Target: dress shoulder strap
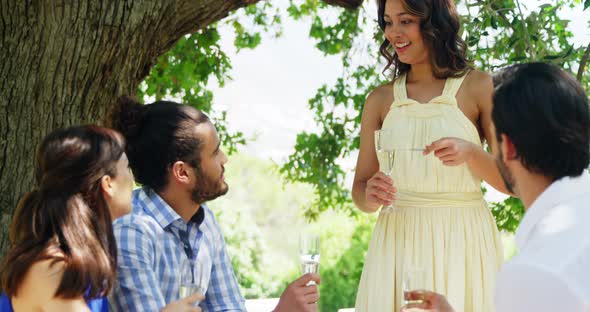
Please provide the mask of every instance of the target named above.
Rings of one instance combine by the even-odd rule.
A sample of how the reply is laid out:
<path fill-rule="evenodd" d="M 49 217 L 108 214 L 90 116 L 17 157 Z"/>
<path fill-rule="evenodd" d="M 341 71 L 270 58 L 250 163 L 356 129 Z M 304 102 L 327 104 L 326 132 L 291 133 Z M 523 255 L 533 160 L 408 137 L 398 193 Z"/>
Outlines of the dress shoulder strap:
<path fill-rule="evenodd" d="M 401 74 L 394 82 L 394 86 L 393 90 L 394 94 L 394 102 L 407 99 L 406 82 L 406 74 Z"/>
<path fill-rule="evenodd" d="M 455 97 L 463 82 L 465 78 L 468 74 L 470 72 L 466 72 L 463 76 L 455 78 L 447 78 L 443 92 L 443 94 L 448 96 Z"/>

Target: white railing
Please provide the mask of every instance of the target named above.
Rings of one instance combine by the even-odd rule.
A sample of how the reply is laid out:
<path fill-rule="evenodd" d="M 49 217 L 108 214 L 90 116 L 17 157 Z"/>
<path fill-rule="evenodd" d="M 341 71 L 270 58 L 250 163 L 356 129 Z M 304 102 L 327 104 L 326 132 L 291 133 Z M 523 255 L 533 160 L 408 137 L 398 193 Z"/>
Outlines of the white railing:
<path fill-rule="evenodd" d="M 252 299 L 246 300 L 246 308 L 248 312 L 271 312 L 276 306 L 278 304 L 279 298 L 271 298 L 269 299 Z M 338 312 L 354 312 L 354 308 L 347 308 L 345 309 L 339 309 Z"/>
<path fill-rule="evenodd" d="M 271 298 L 269 299 L 252 299 L 246 300 L 246 308 L 248 312 L 271 312 L 276 306 L 278 304 L 279 298 Z"/>

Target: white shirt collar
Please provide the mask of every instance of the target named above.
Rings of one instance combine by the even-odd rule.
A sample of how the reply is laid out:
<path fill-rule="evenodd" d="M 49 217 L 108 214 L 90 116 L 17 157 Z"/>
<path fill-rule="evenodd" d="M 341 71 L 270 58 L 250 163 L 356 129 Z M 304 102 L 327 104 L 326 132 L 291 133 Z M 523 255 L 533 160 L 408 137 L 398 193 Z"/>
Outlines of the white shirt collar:
<path fill-rule="evenodd" d="M 516 246 L 520 250 L 525 246 L 536 226 L 551 209 L 560 203 L 569 201 L 571 199 L 588 192 L 590 188 L 590 175 L 586 169 L 580 177 L 565 177 L 554 182 L 541 193 L 526 212 L 516 232 L 515 239 Z"/>

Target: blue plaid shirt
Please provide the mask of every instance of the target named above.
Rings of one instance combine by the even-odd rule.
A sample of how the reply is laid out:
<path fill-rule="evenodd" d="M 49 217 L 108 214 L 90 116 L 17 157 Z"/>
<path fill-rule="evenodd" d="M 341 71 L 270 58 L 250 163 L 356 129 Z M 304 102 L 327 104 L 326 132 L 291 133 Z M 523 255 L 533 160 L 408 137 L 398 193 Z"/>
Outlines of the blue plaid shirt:
<path fill-rule="evenodd" d="M 187 224 L 157 193 L 147 187 L 133 191 L 133 212 L 116 220 L 113 225 L 118 247 L 118 259 L 117 282 L 110 298 L 112 309 L 116 311 L 158 311 L 167 304 L 179 299 L 179 269 L 181 261 L 188 257 L 195 258 L 207 268 L 205 278 L 209 281 L 205 295 L 206 299 L 199 305 L 204 312 L 223 311 L 246 311 L 245 302 L 241 294 L 226 248 L 220 228 L 211 210 L 204 204 Z"/>

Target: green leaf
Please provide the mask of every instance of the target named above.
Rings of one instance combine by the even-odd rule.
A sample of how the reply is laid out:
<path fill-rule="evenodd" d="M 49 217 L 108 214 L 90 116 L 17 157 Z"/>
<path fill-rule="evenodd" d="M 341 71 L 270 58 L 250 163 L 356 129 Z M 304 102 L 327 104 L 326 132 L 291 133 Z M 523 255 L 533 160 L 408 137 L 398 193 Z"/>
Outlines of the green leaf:
<path fill-rule="evenodd" d="M 562 56 L 563 58 L 567 58 L 568 56 L 572 55 L 573 50 L 574 52 L 574 47 L 572 46 L 570 46 L 569 49 L 568 48 Z"/>
<path fill-rule="evenodd" d="M 319 218 L 327 209 L 341 210 L 353 214 L 358 211 L 351 202 L 349 187 L 345 182 L 350 171 L 338 165 L 341 159 L 357 153 L 359 146 L 359 131 L 363 107 L 367 96 L 376 86 L 391 82 L 391 72 L 383 73 L 383 58 L 379 58 L 378 48 L 385 38 L 373 19 L 374 12 L 368 12 L 364 9 L 353 11 L 331 7 L 321 0 L 290 0 L 287 7 L 273 7 L 270 1 L 262 1 L 239 10 L 221 22 L 235 30 L 228 41 L 233 42 L 237 49 L 254 49 L 260 45 L 262 37 L 274 32 L 277 36 L 281 33 L 280 24 L 288 18 L 296 21 L 296 27 L 305 27 L 318 50 L 325 54 L 338 56 L 341 60 L 342 74 L 323 84 L 309 100 L 309 106 L 318 130 L 298 133 L 293 153 L 281 167 L 280 173 L 288 180 L 307 183 L 313 187 L 314 197 L 310 206 L 305 208 L 304 215 L 311 220 Z M 513 0 L 485 0 L 466 3 L 472 13 L 461 17 L 468 55 L 478 69 L 489 71 L 514 63 L 530 61 L 532 53 L 539 59 L 553 62 L 569 70 L 578 66 L 582 51 L 574 48 L 576 44 L 560 9 L 576 4 L 578 9 L 583 2 L 584 11 L 590 7 L 590 0 L 560 0 L 542 5 L 539 10 L 525 10 L 522 17 Z M 215 80 L 221 86 L 231 78 L 231 61 L 220 46 L 220 35 L 215 24 L 180 40 L 169 53 L 161 57 L 139 89 L 138 95 L 158 98 L 176 97 L 215 116 L 222 141 L 233 153 L 245 140 L 242 133 L 229 131 L 224 112 L 216 111 L 212 105 L 214 95 L 209 86 Z M 492 207 L 500 229 L 513 230 L 517 226 L 522 212 L 521 203 L 511 199 Z M 590 73 L 582 78 L 585 89 L 590 90 Z"/>
<path fill-rule="evenodd" d="M 491 19 L 491 27 L 494 29 L 498 29 L 497 18 L 496 20 L 495 16 L 492 16 Z"/>
<path fill-rule="evenodd" d="M 539 7 L 541 11 L 545 10 L 549 10 L 554 7 L 550 4 L 542 4 L 544 5 L 540 5 Z"/>
<path fill-rule="evenodd" d="M 467 43 L 469 47 L 472 47 L 478 44 L 480 39 L 479 35 L 470 35 L 467 40 Z"/>
<path fill-rule="evenodd" d="M 510 62 L 515 63 L 522 61 L 526 59 L 527 59 L 527 57 L 522 55 L 518 55 L 520 56 L 516 56 L 509 59 Z"/>
<path fill-rule="evenodd" d="M 241 34 L 238 34 L 235 39 L 234 44 L 234 45 L 239 49 L 237 50 L 245 48 L 252 49 L 256 48 L 261 42 L 261 34 L 257 32 L 257 33 L 250 34 L 250 33 L 245 32 Z"/>
<path fill-rule="evenodd" d="M 561 55 L 547 55 L 543 57 L 543 59 L 548 60 L 553 60 L 561 58 Z"/>

